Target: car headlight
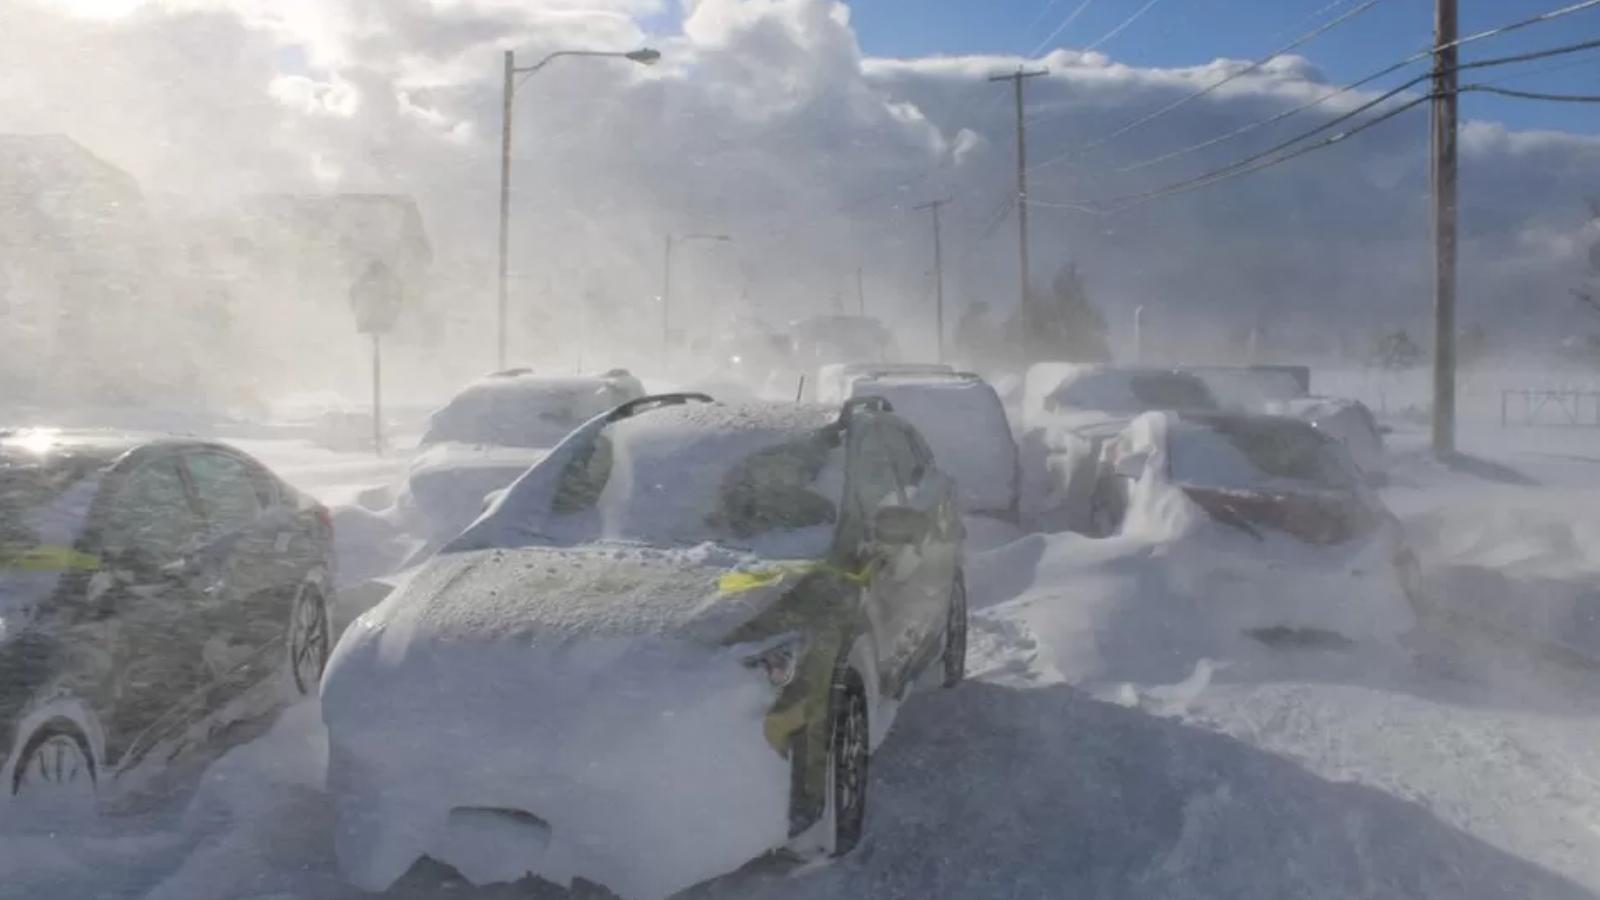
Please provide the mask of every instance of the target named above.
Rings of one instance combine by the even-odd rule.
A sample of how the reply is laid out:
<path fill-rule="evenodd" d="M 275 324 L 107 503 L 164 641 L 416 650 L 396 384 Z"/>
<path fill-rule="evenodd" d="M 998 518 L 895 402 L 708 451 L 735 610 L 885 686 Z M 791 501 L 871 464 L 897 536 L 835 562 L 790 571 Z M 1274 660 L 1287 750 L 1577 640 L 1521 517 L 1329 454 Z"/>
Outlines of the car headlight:
<path fill-rule="evenodd" d="M 795 679 L 806 647 L 805 637 L 797 634 L 787 634 L 774 639 L 758 651 L 742 658 L 743 665 L 752 670 L 761 672 L 774 687 L 785 687 Z"/>

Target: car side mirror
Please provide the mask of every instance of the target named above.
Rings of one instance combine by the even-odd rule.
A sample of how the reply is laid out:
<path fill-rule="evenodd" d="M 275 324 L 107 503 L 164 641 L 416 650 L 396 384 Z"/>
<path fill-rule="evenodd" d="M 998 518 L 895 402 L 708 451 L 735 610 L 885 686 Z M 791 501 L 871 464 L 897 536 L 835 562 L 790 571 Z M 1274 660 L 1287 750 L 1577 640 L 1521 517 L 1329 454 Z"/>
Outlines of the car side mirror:
<path fill-rule="evenodd" d="M 489 508 L 507 492 L 508 488 L 500 488 L 485 494 L 483 498 L 480 513 L 487 512 Z"/>
<path fill-rule="evenodd" d="M 877 541 L 890 545 L 908 545 L 917 543 L 926 537 L 932 526 L 931 515 L 921 510 L 903 506 L 888 506 L 878 509 L 873 518 L 873 535 Z"/>
<path fill-rule="evenodd" d="M 1148 460 L 1148 453 L 1136 453 L 1117 457 L 1113 462 L 1112 471 L 1117 477 L 1135 480 L 1142 476 Z"/>

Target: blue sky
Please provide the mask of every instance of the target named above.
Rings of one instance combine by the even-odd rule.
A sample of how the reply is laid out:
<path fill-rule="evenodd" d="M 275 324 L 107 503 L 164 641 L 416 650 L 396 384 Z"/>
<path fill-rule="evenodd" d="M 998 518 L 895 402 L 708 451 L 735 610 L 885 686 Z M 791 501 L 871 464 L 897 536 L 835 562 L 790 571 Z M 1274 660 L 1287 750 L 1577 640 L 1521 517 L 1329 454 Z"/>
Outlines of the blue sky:
<path fill-rule="evenodd" d="M 1356 0 L 1157 0 L 1143 16 L 1098 48 L 1115 59 L 1135 65 L 1166 66 L 1204 63 L 1218 56 L 1255 59 L 1359 5 Z M 848 4 L 861 45 L 869 55 L 902 56 L 973 53 L 1026 53 L 1034 51 L 1084 0 L 857 0 Z M 1382 0 L 1376 6 L 1301 47 L 1297 52 L 1311 60 L 1332 82 L 1354 80 L 1428 46 L 1432 34 L 1433 0 Z M 1550 59 L 1482 71 L 1471 78 L 1522 90 L 1600 94 L 1600 49 Z M 1600 134 L 1600 105 L 1513 100 L 1482 96 L 1463 97 L 1463 115 L 1503 122 L 1516 128 L 1548 128 Z M 1463 60 L 1505 55 L 1600 38 L 1600 6 L 1506 36 L 1484 40 L 1463 49 Z M 1150 0 L 1091 0 L 1080 16 L 1042 49 L 1086 46 L 1108 34 Z M 1463 36 L 1567 5 L 1575 0 L 1460 0 Z"/>

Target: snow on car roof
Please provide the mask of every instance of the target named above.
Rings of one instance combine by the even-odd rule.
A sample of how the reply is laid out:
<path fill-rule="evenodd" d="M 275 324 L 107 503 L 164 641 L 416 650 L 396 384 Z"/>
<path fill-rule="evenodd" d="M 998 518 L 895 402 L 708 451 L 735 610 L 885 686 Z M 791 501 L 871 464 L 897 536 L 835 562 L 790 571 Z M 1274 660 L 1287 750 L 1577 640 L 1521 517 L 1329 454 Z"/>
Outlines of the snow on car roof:
<path fill-rule="evenodd" d="M 631 434 L 690 430 L 700 432 L 776 431 L 796 433 L 821 427 L 837 419 L 840 411 L 837 406 L 823 404 L 751 401 L 710 402 L 695 402 L 663 406 L 621 421 L 612 426 L 609 433 L 616 435 L 622 432 L 622 425 Z"/>
<path fill-rule="evenodd" d="M 1066 375 L 1044 397 L 1044 407 L 1048 411 L 1074 408 L 1126 413 L 1136 413 L 1154 409 L 1215 408 L 1216 403 L 1204 381 L 1192 374 L 1174 369 L 1094 366 L 1081 368 Z"/>
<path fill-rule="evenodd" d="M 475 380 L 431 416 L 423 444 L 447 441 L 529 447 L 548 447 L 582 421 L 641 393 L 628 375 L 576 376 L 553 376 L 513 370 Z"/>

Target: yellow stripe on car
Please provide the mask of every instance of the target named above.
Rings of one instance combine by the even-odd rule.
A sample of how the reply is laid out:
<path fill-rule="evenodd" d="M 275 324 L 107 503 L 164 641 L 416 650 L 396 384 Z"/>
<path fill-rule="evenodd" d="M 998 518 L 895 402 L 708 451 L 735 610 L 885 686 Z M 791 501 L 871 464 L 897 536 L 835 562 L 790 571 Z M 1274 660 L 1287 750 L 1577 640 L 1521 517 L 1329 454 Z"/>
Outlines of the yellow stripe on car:
<path fill-rule="evenodd" d="M 98 556 L 63 546 L 40 546 L 19 550 L 0 550 L 0 570 L 35 572 L 62 571 L 96 571 L 102 566 Z"/>
<path fill-rule="evenodd" d="M 870 582 L 873 568 L 869 564 L 856 571 L 850 571 L 824 562 L 804 562 L 783 564 L 761 569 L 729 571 L 720 576 L 717 585 L 719 595 L 726 596 L 775 585 L 792 574 L 797 576 L 818 572 L 834 574 L 854 584 L 863 585 Z"/>

